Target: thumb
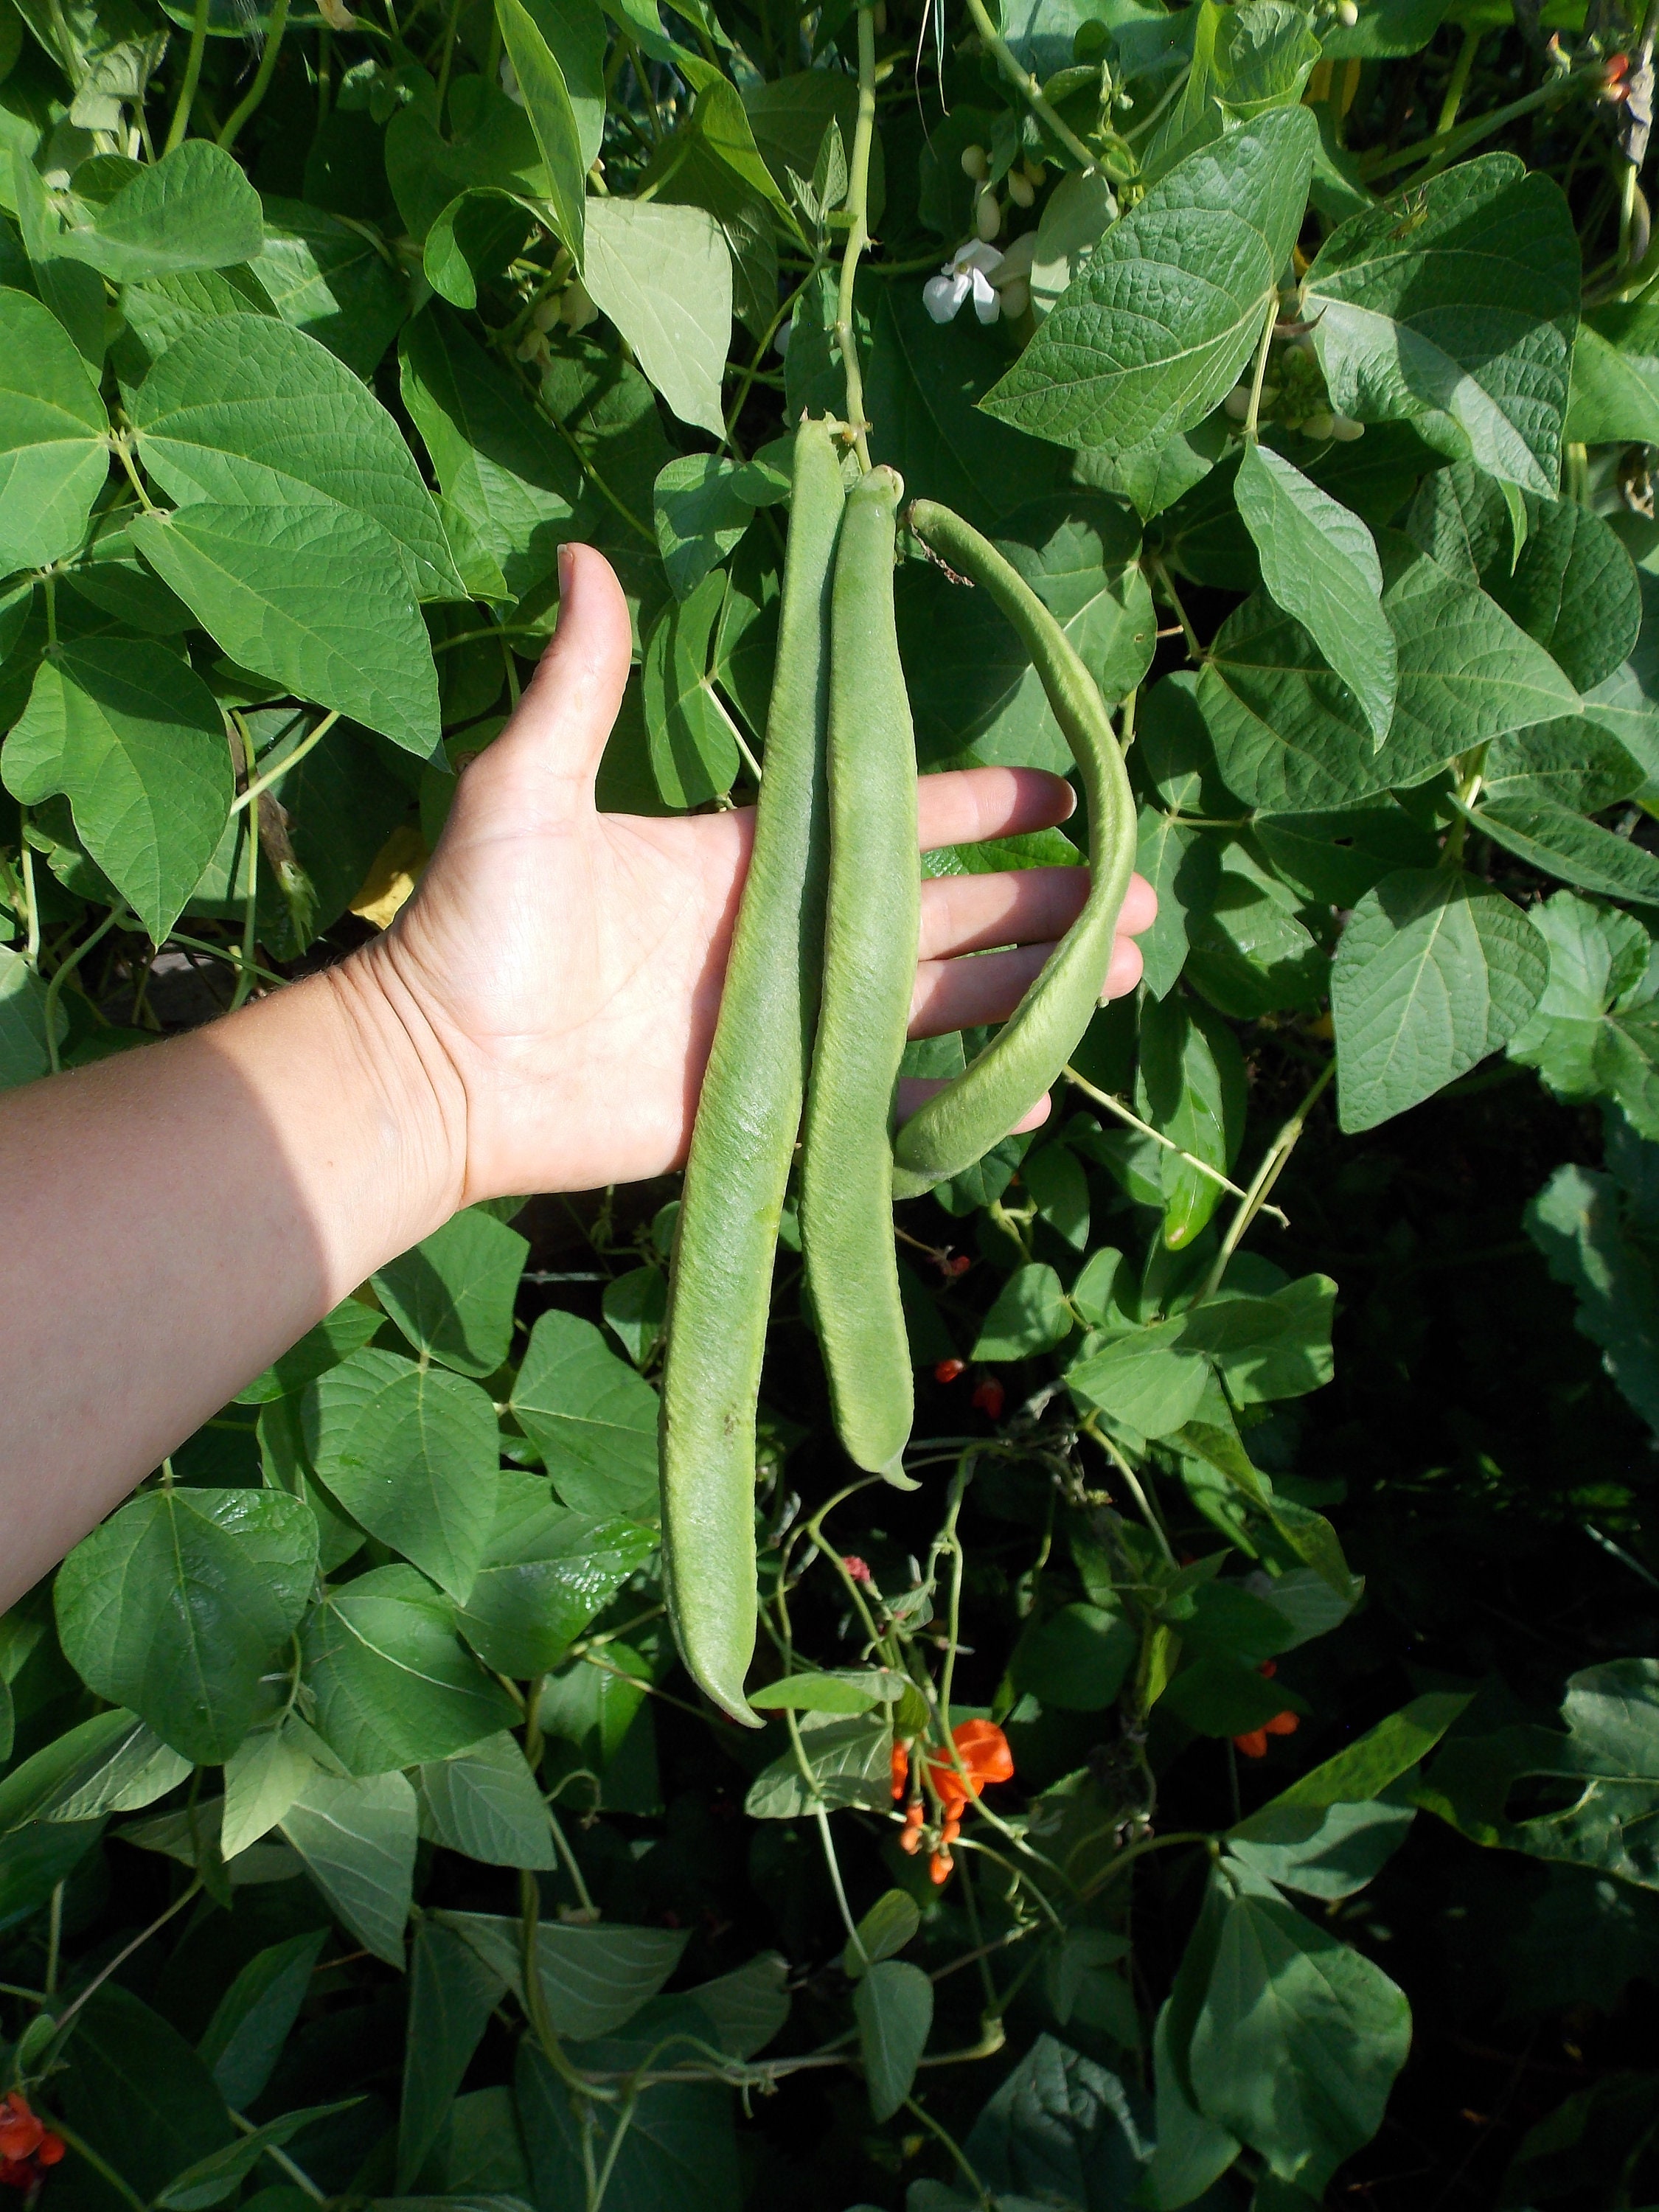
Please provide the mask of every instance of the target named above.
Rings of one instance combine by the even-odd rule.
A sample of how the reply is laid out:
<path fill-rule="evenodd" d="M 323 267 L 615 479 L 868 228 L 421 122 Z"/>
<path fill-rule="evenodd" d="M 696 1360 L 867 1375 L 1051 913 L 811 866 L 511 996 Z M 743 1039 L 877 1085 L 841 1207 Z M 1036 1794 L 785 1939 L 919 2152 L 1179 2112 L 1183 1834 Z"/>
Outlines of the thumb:
<path fill-rule="evenodd" d="M 593 780 L 619 708 L 632 659 L 632 635 L 627 602 L 611 564 L 596 548 L 568 543 L 559 550 L 560 606 L 556 631 L 506 728 L 470 768 L 456 796 L 455 810 L 476 823 L 478 808 L 508 811 L 515 829 L 530 830 L 566 822 L 592 808 Z"/>

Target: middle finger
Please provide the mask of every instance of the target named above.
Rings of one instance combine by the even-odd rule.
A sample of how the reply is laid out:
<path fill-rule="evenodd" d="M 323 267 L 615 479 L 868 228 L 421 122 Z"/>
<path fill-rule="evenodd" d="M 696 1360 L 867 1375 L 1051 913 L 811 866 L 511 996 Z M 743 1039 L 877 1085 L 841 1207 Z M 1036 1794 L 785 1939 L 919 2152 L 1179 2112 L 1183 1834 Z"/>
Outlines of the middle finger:
<path fill-rule="evenodd" d="M 919 957 L 923 959 L 943 959 L 1001 946 L 1051 942 L 1063 936 L 1081 911 L 1089 894 L 1090 873 L 1086 867 L 1073 866 L 1019 870 L 927 879 L 922 883 Z"/>

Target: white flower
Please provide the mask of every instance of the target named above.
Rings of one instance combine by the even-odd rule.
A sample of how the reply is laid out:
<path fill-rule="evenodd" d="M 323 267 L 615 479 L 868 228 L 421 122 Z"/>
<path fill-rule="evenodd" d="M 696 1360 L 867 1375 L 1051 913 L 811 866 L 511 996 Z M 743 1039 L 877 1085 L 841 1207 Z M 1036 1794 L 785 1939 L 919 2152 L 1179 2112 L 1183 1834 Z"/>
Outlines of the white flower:
<path fill-rule="evenodd" d="M 998 320 L 1001 309 L 994 283 L 1005 258 L 993 246 L 977 239 L 959 247 L 940 272 L 924 287 L 923 301 L 931 318 L 940 325 L 952 319 L 971 295 L 977 319 L 987 325 Z"/>

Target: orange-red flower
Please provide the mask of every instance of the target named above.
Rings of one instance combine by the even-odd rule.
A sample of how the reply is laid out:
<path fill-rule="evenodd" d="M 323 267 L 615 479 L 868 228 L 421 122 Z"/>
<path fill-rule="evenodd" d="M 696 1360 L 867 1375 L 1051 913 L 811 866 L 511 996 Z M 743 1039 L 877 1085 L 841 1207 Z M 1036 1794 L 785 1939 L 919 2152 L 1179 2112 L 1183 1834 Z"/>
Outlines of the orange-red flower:
<path fill-rule="evenodd" d="M 948 1851 L 942 1850 L 933 1853 L 929 1863 L 930 1878 L 935 1886 L 941 1886 L 948 1880 L 952 1870 L 953 1862 Z"/>
<path fill-rule="evenodd" d="M 1287 1709 L 1273 1717 L 1261 1728 L 1235 1736 L 1232 1740 L 1237 1749 L 1246 1757 L 1261 1758 L 1267 1754 L 1268 1737 L 1289 1735 L 1296 1732 L 1300 1724 L 1298 1716 Z"/>
<path fill-rule="evenodd" d="M 896 1738 L 891 1747 L 890 1764 L 891 1796 L 896 1801 L 902 1796 L 908 1784 L 909 1764 L 909 1746 L 905 1741 Z"/>
<path fill-rule="evenodd" d="M 933 1753 L 928 1762 L 930 1777 L 941 1801 L 946 1819 L 959 1818 L 970 1796 L 977 1797 L 986 1784 L 1010 1780 L 1015 1771 L 1012 1753 L 1002 1729 L 988 1720 L 975 1718 L 960 1723 L 951 1733 L 961 1770 L 943 1750 Z"/>
<path fill-rule="evenodd" d="M 941 1384 L 949 1384 L 957 1381 L 965 1370 L 966 1363 L 959 1358 L 952 1357 L 942 1360 L 935 1365 L 934 1380 Z"/>
<path fill-rule="evenodd" d="M 19 2092 L 12 2091 L 0 2103 L 0 2186 L 31 2191 L 41 2179 L 42 2170 L 61 2162 L 67 2148 L 62 2138 L 47 2129 Z"/>
<path fill-rule="evenodd" d="M 1006 1395 L 1004 1385 L 996 1377 L 987 1377 L 977 1385 L 972 1394 L 970 1402 L 975 1409 L 983 1411 L 994 1423 L 1000 1418 L 1005 1403 Z"/>

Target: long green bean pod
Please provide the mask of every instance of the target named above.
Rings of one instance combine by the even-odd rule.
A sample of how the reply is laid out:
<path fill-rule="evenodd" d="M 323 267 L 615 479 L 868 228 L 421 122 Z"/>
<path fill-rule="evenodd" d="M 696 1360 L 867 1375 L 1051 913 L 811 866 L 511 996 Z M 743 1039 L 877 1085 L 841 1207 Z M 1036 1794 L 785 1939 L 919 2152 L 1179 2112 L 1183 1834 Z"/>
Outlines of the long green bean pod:
<path fill-rule="evenodd" d="M 963 1073 L 926 1103 L 899 1130 L 895 1145 L 895 1195 L 911 1196 L 970 1166 L 1015 1126 L 1060 1077 L 1098 1005 L 1110 960 L 1116 924 L 1133 867 L 1137 842 L 1136 805 L 1100 690 L 1053 614 L 991 544 L 946 507 L 919 499 L 909 510 L 909 525 L 924 544 L 987 592 L 1022 637 L 1081 774 L 1090 813 L 1091 892 L 1084 908 L 1009 1021 Z"/>
<path fill-rule="evenodd" d="M 737 1721 L 760 1726 L 743 1692 L 756 1633 L 755 1423 L 778 1230 L 800 1116 L 817 1000 L 827 829 L 823 764 L 829 693 L 829 621 L 834 556 L 845 501 L 838 459 L 827 424 L 804 421 L 797 434 L 778 645 L 754 838 L 685 1173 L 671 1270 L 659 1431 L 666 1595 L 676 1638 L 689 1673 L 710 1698 Z"/>
<path fill-rule="evenodd" d="M 830 850 L 822 1006 L 808 1092 L 801 1176 L 802 1243 L 838 1433 L 851 1458 L 868 1471 L 897 1475 L 914 1414 L 914 1384 L 898 1284 L 891 1216 L 891 1119 L 897 1073 L 907 1035 L 919 938 L 920 871 L 914 735 L 895 629 L 893 585 L 896 510 L 903 488 L 895 471 L 875 468 L 849 494 L 837 556 L 831 617 L 832 653 L 828 746 Z"/>

